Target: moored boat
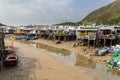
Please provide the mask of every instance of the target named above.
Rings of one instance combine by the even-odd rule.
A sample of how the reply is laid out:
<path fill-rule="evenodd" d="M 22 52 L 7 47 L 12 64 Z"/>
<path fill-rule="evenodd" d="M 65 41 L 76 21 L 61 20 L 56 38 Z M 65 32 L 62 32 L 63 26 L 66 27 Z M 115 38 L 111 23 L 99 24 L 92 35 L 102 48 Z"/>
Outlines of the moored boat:
<path fill-rule="evenodd" d="M 8 66 L 17 65 L 18 63 L 18 57 L 15 52 L 14 49 L 14 47 L 12 46 L 6 46 L 5 49 L 6 47 L 5 52 L 5 54 L 3 62 L 5 66 L 6 65 Z"/>
<path fill-rule="evenodd" d="M 120 51 L 117 52 L 112 56 L 110 61 L 108 62 L 108 66 L 113 68 L 120 69 Z"/>
<path fill-rule="evenodd" d="M 108 52 L 109 48 L 107 47 L 102 47 L 104 48 L 99 48 L 95 53 L 95 55 L 99 56 L 103 56 L 104 55 Z"/>
<path fill-rule="evenodd" d="M 6 58 L 5 58 L 3 63 L 5 64 L 3 65 L 8 65 L 6 66 L 13 65 L 17 65 L 18 63 L 18 56 L 14 53 L 12 53 L 8 55 L 7 54 Z"/>

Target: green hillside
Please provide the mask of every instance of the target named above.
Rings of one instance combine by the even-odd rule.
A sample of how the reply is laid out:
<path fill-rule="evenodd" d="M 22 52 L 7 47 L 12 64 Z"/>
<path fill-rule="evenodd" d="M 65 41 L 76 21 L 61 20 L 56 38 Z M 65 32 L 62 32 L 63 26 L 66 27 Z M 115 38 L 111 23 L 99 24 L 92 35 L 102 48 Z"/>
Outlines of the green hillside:
<path fill-rule="evenodd" d="M 78 26 L 83 24 L 80 22 L 65 22 L 63 23 L 56 24 L 54 25 L 58 25 L 69 26 Z"/>
<path fill-rule="evenodd" d="M 83 22 L 96 22 L 98 24 L 110 24 L 111 25 L 116 24 L 120 24 L 120 0 L 117 0 L 112 3 L 106 6 L 94 11 L 85 17 L 82 21 Z"/>

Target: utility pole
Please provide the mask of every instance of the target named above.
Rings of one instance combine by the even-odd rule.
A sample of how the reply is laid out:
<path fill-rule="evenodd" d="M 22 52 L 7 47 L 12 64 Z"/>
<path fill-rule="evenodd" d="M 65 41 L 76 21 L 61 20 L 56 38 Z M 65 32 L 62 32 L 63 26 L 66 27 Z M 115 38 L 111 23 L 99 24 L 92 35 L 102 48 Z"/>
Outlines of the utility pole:
<path fill-rule="evenodd" d="M 3 60 L 3 59 L 5 55 L 5 51 L 4 38 L 4 33 L 2 28 L 0 28 L 0 72 L 2 70 Z"/>

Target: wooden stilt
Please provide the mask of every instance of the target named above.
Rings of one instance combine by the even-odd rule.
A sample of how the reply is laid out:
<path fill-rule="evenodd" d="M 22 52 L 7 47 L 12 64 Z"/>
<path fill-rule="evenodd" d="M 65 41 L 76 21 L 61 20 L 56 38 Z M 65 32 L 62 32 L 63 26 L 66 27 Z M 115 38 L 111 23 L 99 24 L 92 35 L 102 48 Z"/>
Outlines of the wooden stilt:
<path fill-rule="evenodd" d="M 110 46 L 112 46 L 112 39 L 110 39 Z"/>
<path fill-rule="evenodd" d="M 66 41 L 66 36 L 67 38 L 66 34 L 64 37 L 64 41 Z"/>
<path fill-rule="evenodd" d="M 88 38 L 88 44 L 87 42 L 89 48 L 90 44 L 90 40 Z"/>
<path fill-rule="evenodd" d="M 58 36 L 58 40 L 61 40 L 61 36 Z"/>
<path fill-rule="evenodd" d="M 106 39 L 104 39 L 104 48 L 106 44 Z"/>

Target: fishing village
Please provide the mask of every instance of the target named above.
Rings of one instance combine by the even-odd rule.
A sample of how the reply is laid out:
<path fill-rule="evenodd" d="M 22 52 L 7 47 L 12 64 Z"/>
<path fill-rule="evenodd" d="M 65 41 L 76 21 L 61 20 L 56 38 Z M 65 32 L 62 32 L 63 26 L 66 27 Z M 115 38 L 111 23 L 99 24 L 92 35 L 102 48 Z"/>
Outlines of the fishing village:
<path fill-rule="evenodd" d="M 93 23 L 90 24 L 78 26 L 55 26 L 41 25 L 37 25 L 33 26 L 33 25 L 17 27 L 9 26 L 2 26 L 1 31 L 1 56 L 1 61 L 0 65 L 1 71 L 6 71 L 6 67 L 3 66 L 14 66 L 14 68 L 16 64 L 18 67 L 21 63 L 22 64 L 21 58 L 18 58 L 22 55 L 19 53 L 20 54 L 16 54 L 16 45 L 15 47 L 13 46 L 17 44 L 27 45 L 31 46 L 33 49 L 33 47 L 47 50 L 54 53 L 55 54 L 51 54 L 57 58 L 56 56 L 64 58 L 63 61 L 68 61 L 68 63 L 73 64 L 76 66 L 85 67 L 88 69 L 89 69 L 90 67 L 91 71 L 89 72 L 86 70 L 88 73 L 92 73 L 93 75 L 97 74 L 92 72 L 93 71 L 91 70 L 97 69 L 97 65 L 102 65 L 101 69 L 103 66 L 109 69 L 111 75 L 114 74 L 118 76 L 120 76 L 119 72 L 120 66 L 120 44 L 119 46 L 120 39 L 119 34 L 120 36 L 120 27 L 115 25 L 113 26 L 99 25 L 97 26 Z M 23 54 L 24 55 L 29 54 L 29 51 Z M 104 72 L 105 75 L 108 75 L 108 72 Z M 114 76 L 108 77 L 112 79 L 113 79 Z M 64 57 L 68 56 L 68 60 Z M 33 78 L 30 80 L 35 80 L 37 79 L 32 79 L 35 77 L 31 77 Z M 24 49 L 27 49 L 27 47 L 24 47 Z M 79 80 L 80 78 L 76 79 L 74 80 Z M 16 80 L 17 78 L 20 79 L 18 77 L 14 79 Z M 20 48 L 17 45 L 18 49 Z M 25 79 L 21 79 L 19 80 L 23 80 Z M 86 80 L 86 77 L 84 77 L 85 79 Z M 35 51 L 33 50 L 32 50 L 33 52 Z M 13 70 L 15 69 L 13 68 L 12 68 Z M 82 73 L 81 73 L 82 75 L 84 74 Z M 102 76 L 97 77 L 98 78 Z M 92 77 L 91 80 L 93 80 Z M 72 60 L 73 62 L 70 61 Z M 108 78 L 107 76 L 106 79 Z M 8 44 L 9 42 L 9 46 Z"/>
<path fill-rule="evenodd" d="M 120 80 L 120 5 L 120 0 L 92 0 L 94 1 L 86 0 L 0 0 L 0 80 Z"/>

